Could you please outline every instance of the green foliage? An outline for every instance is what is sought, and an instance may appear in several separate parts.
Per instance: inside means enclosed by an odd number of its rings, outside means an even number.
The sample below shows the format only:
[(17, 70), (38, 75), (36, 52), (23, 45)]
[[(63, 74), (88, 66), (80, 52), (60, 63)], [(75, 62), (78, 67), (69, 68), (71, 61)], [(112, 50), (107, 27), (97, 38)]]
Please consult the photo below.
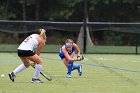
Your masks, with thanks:
[(73, 14), (75, 9), (74, 8), (77, 3), (81, 2), (81, 0), (55, 0), (55, 5), (53, 0), (52, 1), (48, 1), (49, 5), (48, 10), (49, 11), (45, 13), (45, 17), (49, 17), (49, 20), (54, 21), (66, 21), (67, 20), (68, 21), (71, 15), (72, 17)]
[[(87, 0), (88, 4), (89, 20), (94, 21), (136, 21), (140, 20), (139, 15), (140, 17), (139, 7), (140, 1), (138, 0)], [(66, 21), (75, 20), (79, 18), (81, 18), (80, 20), (82, 21), (83, 20), (82, 17), (81, 17), (83, 13), (83, 0), (39, 0), (39, 4), (40, 12), (39, 11), (40, 20), (46, 20), (44, 19), (55, 21)], [(35, 6), (37, 6), (36, 0), (27, 0), (11, 1), (7, 0), (9, 1), (3, 1), (0, 5), (0, 19), (19, 19), (23, 18), (18, 15), (22, 15), (22, 7), (23, 1), (26, 1), (25, 5), (26, 11), (26, 15), (25, 15), (27, 19), (31, 19), (33, 20), (34, 15), (36, 11), (35, 10)], [(30, 10), (31, 8), (32, 10), (32, 11)], [(74, 14), (77, 13), (79, 14)], [(71, 18), (74, 17), (76, 18)]]
[(115, 0), (106, 0), (103, 2), (104, 1), (99, 1), (99, 2), (95, 4), (94, 9), (93, 11), (89, 11), (89, 16), (92, 20), (94, 18), (95, 21), (104, 21), (119, 22), (134, 22), (140, 20), (139, 15), (140, 17), (140, 13), (137, 10), (137, 6), (139, 5), (133, 2), (134, 3), (124, 2), (122, 1), (124, 0), (119, 1), (121, 0), (113, 1)]
[(10, 11), (9, 12), (5, 6), (0, 6), (0, 20), (5, 20), (9, 19), (16, 18), (16, 15)]
[(0, 32), (0, 44), (15, 44), (16, 43), (17, 45), (18, 41), (18, 35), (16, 34), (6, 33)]
[[(83, 21), (83, 10), (84, 12), (83, 0), (2, 0), (0, 3), (0, 20), (23, 20), (25, 17), (25, 20), (38, 20), (57, 21)], [(139, 22), (140, 20), (140, 0), (87, 0), (88, 8), (88, 13), (89, 21), (98, 21), (103, 22), (101, 21), (110, 22)], [(138, 38), (134, 35), (129, 35), (127, 36), (131, 39), (128, 43), (126, 39), (123, 39), (127, 37), (124, 35), (119, 34), (112, 32), (114, 33), (101, 33), (105, 35), (99, 36), (98, 37), (107, 41), (107, 40), (111, 42), (110, 40), (112, 39), (113, 40), (119, 41), (118, 44), (121, 45), (126, 44), (126, 41), (128, 45), (129, 45), (133, 43), (133, 39)], [(116, 45), (118, 43), (113, 42), (113, 44), (115, 44)], [(72, 35), (73, 37), (71, 38), (74, 38), (74, 34)], [(5, 36), (3, 35), (2, 35), (1, 38)], [(60, 35), (57, 32), (58, 36)], [(120, 41), (120, 40), (124, 40), (125, 41)], [(25, 2), (25, 6), (24, 4), (23, 2)], [(110, 43), (108, 42), (107, 42), (108, 44)], [(93, 33), (96, 34), (98, 33)]]
[(122, 34), (110, 31), (105, 31), (103, 36), (103, 40), (104, 39), (106, 44), (109, 45), (118, 45), (119, 46), (123, 44), (123, 42), (122, 38), (124, 34)]

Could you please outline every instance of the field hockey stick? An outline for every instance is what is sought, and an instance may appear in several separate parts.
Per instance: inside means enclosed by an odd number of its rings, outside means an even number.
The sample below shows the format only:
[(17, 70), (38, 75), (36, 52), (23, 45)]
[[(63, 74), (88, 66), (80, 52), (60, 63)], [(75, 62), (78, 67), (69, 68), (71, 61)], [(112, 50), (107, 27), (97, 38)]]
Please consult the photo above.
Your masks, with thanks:
[[(51, 81), (52, 80), (51, 76), (46, 75), (42, 70), (40, 73), (40, 74), (48, 80)], [(34, 68), (36, 68), (33, 66), (35, 65), (31, 63), (30, 65)]]
[(81, 52), (82, 57), (79, 59), (84, 60), (83, 52)]
[(84, 60), (84, 56), (82, 55), (83, 56), (79, 59)]
[(47, 79), (47, 80), (51, 81), (52, 80), (51, 76), (48, 76), (42, 71), (39, 73)]

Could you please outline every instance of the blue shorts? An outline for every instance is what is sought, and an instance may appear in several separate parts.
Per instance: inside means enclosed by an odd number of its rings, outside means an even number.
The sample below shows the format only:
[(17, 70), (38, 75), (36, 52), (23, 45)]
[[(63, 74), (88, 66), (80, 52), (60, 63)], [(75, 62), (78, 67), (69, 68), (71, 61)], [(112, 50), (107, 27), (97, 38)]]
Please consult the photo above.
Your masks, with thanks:
[(65, 58), (65, 55), (61, 53), (59, 53), (59, 57), (62, 59)]
[[(62, 52), (62, 48), (60, 48), (59, 55), (61, 59), (64, 59), (65, 57), (64, 53)], [(73, 47), (71, 52), (67, 54), (71, 55), (75, 50), (74, 47)]]

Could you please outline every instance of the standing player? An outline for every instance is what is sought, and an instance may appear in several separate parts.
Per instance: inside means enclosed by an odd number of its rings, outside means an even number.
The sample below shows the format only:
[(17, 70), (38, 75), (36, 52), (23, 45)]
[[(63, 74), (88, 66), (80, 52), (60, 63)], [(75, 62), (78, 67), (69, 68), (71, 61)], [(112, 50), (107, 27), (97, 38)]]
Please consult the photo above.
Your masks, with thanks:
[[(68, 39), (65, 41), (65, 45), (63, 45), (60, 49), (59, 55), (63, 62), (67, 68), (68, 71), (66, 77), (71, 78), (71, 71), (75, 70), (76, 68), (78, 71), (79, 76), (83, 75), (82, 74), (82, 65), (74, 65), (73, 62), (76, 61), (81, 61), (82, 59), (80, 57), (80, 50), (77, 44), (76, 44), (72, 41), (74, 40)], [(77, 54), (77, 59), (73, 58), (75, 53)]]
[[(42, 63), (43, 63), (40, 57), (40, 52), (42, 48), (45, 44), (46, 40), (46, 33), (45, 35), (46, 31), (43, 29), (39, 29), (40, 34), (33, 34), (29, 36), (22, 42), (18, 48), (18, 51), (17, 52), (19, 57), (23, 63), (24, 64), (19, 65), (15, 70), (10, 73), (9, 72), (9, 77), (14, 83), (15, 76), (20, 72), (24, 70), (30, 66), (30, 62), (28, 61), (30, 61), (34, 62), (35, 66), (35, 70), (34, 77), (33, 77), (31, 82), (34, 83), (42, 83), (42, 81), (40, 81), (38, 77), (39, 77), (40, 72), (42, 69)], [(36, 53), (32, 50), (35, 48), (36, 48)]]

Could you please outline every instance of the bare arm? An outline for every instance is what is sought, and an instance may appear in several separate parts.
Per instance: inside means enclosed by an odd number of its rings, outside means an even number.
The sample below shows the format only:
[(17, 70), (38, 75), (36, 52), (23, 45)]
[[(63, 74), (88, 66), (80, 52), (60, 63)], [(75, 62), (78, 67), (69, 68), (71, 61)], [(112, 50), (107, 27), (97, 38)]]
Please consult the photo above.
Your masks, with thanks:
[(80, 59), (80, 50), (77, 44), (73, 43), (73, 45), (76, 50), (77, 58), (79, 57)]
[(39, 44), (36, 50), (36, 53), (39, 57), (40, 55), (40, 53), (42, 48), (44, 44), (42, 40), (40, 39), (38, 39), (39, 43)]

